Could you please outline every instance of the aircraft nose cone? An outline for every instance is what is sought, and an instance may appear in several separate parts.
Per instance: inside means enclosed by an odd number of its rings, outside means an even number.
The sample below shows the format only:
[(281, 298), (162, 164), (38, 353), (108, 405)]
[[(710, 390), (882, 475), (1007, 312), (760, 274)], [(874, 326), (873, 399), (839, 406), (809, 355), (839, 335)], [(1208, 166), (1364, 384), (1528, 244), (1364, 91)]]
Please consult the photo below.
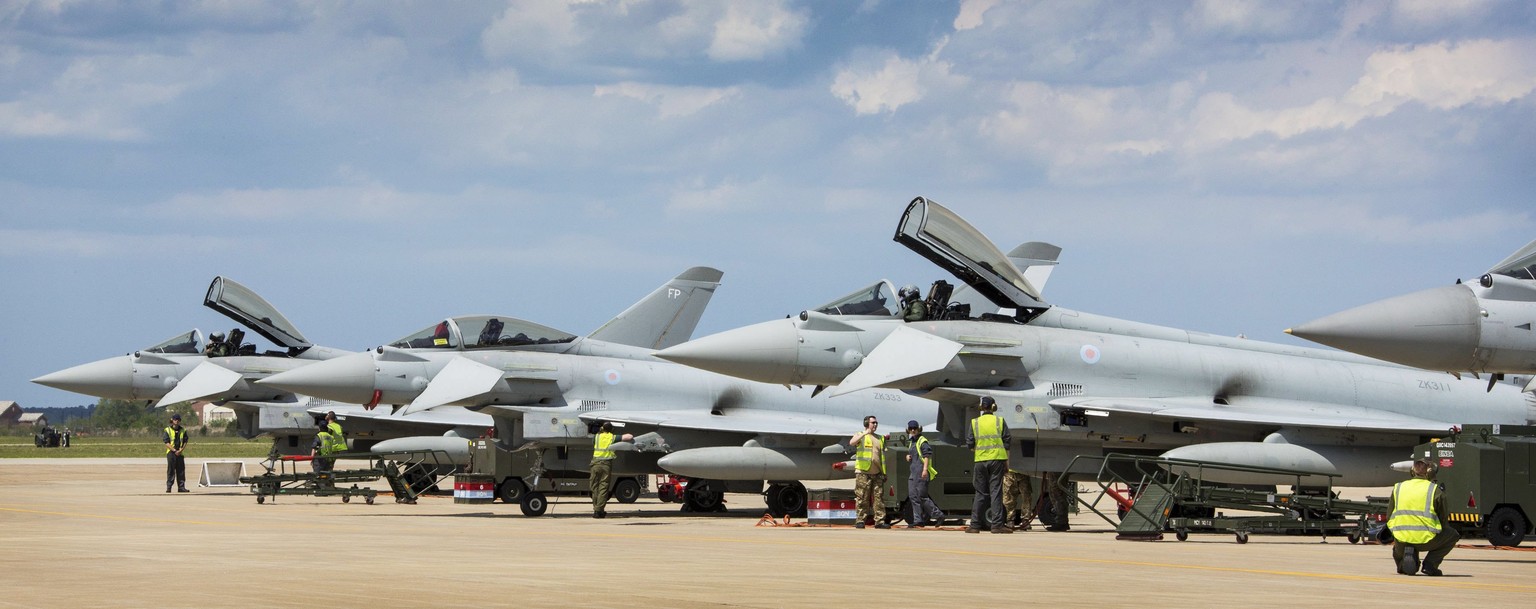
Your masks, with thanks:
[(657, 357), (699, 369), (753, 381), (790, 385), (796, 364), (799, 341), (798, 330), (790, 319), (762, 323), (715, 334), (697, 339), (656, 352)]
[(270, 376), (256, 383), (299, 394), (348, 403), (367, 403), (371, 401), (375, 386), (376, 365), (370, 353), (357, 353), (314, 363)]
[(1479, 305), (1469, 289), (1461, 284), (1416, 292), (1363, 305), (1308, 322), (1287, 330), (1291, 334), (1311, 341), (1367, 356), (1402, 364), (1431, 370), (1458, 371), (1471, 369), (1480, 333)]
[(81, 394), (111, 399), (135, 399), (133, 392), (133, 380), (134, 368), (129, 356), (118, 356), (72, 367), (31, 379), (35, 383), (54, 388)]

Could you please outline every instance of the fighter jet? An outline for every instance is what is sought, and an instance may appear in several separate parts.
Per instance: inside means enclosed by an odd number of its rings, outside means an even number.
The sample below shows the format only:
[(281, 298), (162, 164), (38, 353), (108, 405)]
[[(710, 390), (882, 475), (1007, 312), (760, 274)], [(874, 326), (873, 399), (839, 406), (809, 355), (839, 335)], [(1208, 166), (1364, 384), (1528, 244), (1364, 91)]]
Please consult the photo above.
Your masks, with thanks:
[[(889, 390), (864, 391), (834, 402), (811, 391), (743, 381), (654, 359), (654, 347), (639, 347), (602, 340), (602, 332), (584, 338), (526, 322), (480, 315), (446, 319), (370, 352), (339, 358), (265, 378), (259, 385), (341, 401), (363, 401), (398, 405), (404, 415), (460, 405), (490, 414), (496, 420), (496, 438), (506, 450), (541, 450), (536, 468), (584, 471), (591, 452), (593, 425), (611, 421), (639, 437), (620, 446), (614, 474), (673, 473), (691, 478), (684, 507), (698, 511), (719, 509), (724, 491), (755, 492), (770, 483), (765, 495), (770, 511), (782, 514), (803, 512), (808, 494), (800, 481), (851, 477), (853, 472), (838, 468), (848, 457), (832, 445), (854, 433), (868, 413), (931, 426), (938, 411), (934, 402)], [(498, 479), (498, 493), (504, 498), (523, 496), (528, 487), (523, 476)]]
[[(1535, 240), (1490, 269), (1475, 283), (1463, 283), (1420, 291), (1359, 306), (1287, 329), (1288, 334), (1354, 353), (1414, 367), (1455, 373), (1489, 374), (1488, 389), (1506, 374), (1536, 374), (1536, 246)], [(1536, 375), (1524, 384), (1524, 392), (1536, 391)]]
[[(788, 385), (836, 386), (833, 396), (873, 386), (918, 392), (941, 403), (938, 428), (957, 443), (980, 395), (994, 397), (1014, 435), (1009, 458), (1026, 471), (1061, 472), (1076, 455), (1123, 452), (1247, 466), (1284, 468), (1336, 475), (1339, 485), (1382, 486), (1401, 478), (1388, 466), (1405, 458), (1413, 446), (1460, 423), (1529, 423), (1536, 419), (1536, 400), (1507, 385), (1485, 393), (1479, 383), (1393, 365), (1351, 354), (1230, 338), (1092, 315), (1047, 304), (1036, 286), (975, 228), (944, 207), (920, 197), (908, 204), (894, 239), (948, 271), (1006, 313), (978, 312), (947, 306), (941, 290), (929, 294), (929, 319), (907, 323), (888, 309), (865, 315), (860, 305), (804, 311), (799, 316), (731, 330), (660, 351), (657, 357), (745, 379)], [(1277, 480), (1237, 473), (1207, 476), (1214, 481), (1275, 484)]]

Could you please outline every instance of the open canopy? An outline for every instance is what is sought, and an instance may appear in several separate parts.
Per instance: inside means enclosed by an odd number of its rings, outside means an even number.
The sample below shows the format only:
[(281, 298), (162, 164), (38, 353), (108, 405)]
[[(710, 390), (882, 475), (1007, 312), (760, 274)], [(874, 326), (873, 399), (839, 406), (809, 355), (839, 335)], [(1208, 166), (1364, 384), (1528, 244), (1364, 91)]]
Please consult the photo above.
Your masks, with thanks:
[(205, 305), (233, 319), (242, 325), (254, 331), (276, 344), (285, 348), (303, 350), (313, 345), (277, 309), (253, 291), (234, 281), (221, 277), (215, 277), (205, 297)]
[(1043, 310), (1050, 307), (1041, 300), (1041, 295), (1015, 264), (979, 231), (957, 215), (936, 203), (919, 196), (911, 202), (903, 215), (894, 239), (948, 271), (998, 306), (1004, 308)]

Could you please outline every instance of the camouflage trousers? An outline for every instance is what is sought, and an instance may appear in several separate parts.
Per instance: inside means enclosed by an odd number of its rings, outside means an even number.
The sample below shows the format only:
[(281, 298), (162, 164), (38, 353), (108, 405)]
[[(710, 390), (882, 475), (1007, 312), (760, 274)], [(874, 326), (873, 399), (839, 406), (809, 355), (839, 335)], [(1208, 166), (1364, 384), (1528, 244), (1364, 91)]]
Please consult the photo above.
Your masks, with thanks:
[(591, 462), (589, 473), (589, 478), (594, 514), (601, 514), (605, 512), (605, 507), (610, 490), (612, 460), (596, 460)]
[(1016, 510), (1021, 513), (1020, 523), (1027, 524), (1034, 520), (1034, 509), (1035, 503), (1031, 476), (1023, 473), (1010, 470), (1005, 474), (1002, 487), (1003, 503), (1005, 507), (1005, 521), (1009, 520)]
[(864, 522), (872, 519), (877, 523), (883, 520), (885, 516), (883, 494), (887, 478), (885, 474), (869, 474), (860, 472), (856, 474), (855, 487), (856, 517), (858, 522)]

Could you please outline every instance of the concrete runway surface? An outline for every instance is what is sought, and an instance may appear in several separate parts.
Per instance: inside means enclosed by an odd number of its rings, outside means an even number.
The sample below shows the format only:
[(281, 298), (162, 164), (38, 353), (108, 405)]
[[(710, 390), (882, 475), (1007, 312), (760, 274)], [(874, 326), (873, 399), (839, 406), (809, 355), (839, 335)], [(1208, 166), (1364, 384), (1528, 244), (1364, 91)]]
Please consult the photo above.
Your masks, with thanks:
[[(580, 498), (558, 498), (545, 518), (524, 518), (515, 506), (455, 504), (450, 497), (425, 497), (416, 505), (397, 504), (385, 495), (374, 506), (332, 498), (286, 497), (259, 506), (245, 488), (197, 488), (190, 494), (163, 494), (163, 461), (140, 459), (0, 459), (0, 569), (6, 583), (0, 607), (460, 607), (483, 606), (627, 608), (920, 606), (924, 607), (997, 607), (1044, 603), (1060, 606), (1415, 606), (1425, 603), (1494, 607), (1525, 606), (1536, 592), (1536, 551), (1494, 550), (1478, 539), (1449, 555), (1441, 578), (1396, 576), (1387, 547), (1312, 537), (1254, 535), (1248, 545), (1235, 544), (1231, 535), (1192, 535), (1187, 542), (1116, 542), (1109, 526), (1089, 513), (1075, 516), (1072, 532), (965, 535), (957, 529), (925, 530), (755, 526), (764, 506), (757, 495), (729, 495), (726, 514), (690, 515), (648, 496), (633, 504), (610, 504), (608, 520), (590, 519), (590, 503)], [(195, 479), (202, 461), (192, 458), (187, 471)]]

